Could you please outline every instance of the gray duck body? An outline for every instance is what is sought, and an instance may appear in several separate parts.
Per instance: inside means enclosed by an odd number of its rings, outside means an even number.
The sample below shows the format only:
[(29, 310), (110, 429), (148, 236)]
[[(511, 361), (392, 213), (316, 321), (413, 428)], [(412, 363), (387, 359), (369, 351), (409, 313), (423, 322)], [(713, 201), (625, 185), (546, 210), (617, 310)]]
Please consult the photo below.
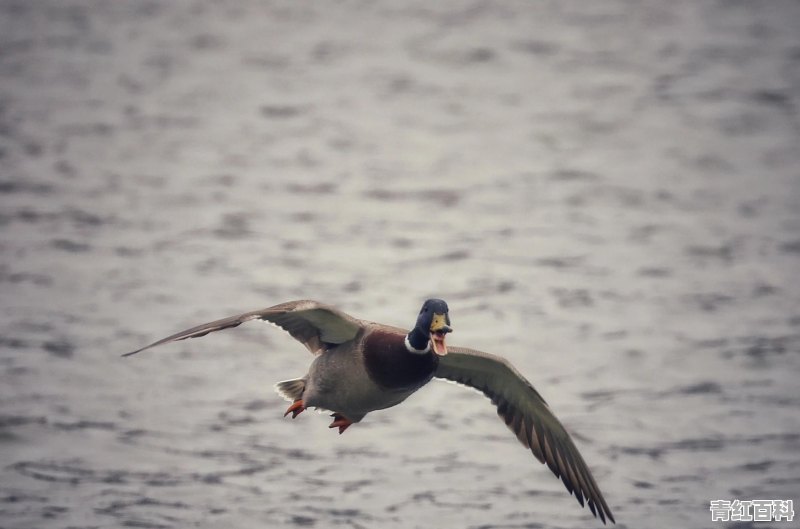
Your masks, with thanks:
[(333, 344), (322, 354), (317, 356), (303, 379), (306, 383), (302, 396), (306, 406), (338, 411), (354, 422), (359, 422), (369, 412), (392, 407), (402, 402), (432, 379), (438, 365), (438, 358), (433, 353), (415, 354), (408, 351), (404, 342), (407, 331), (370, 322), (352, 341), (341, 344)]

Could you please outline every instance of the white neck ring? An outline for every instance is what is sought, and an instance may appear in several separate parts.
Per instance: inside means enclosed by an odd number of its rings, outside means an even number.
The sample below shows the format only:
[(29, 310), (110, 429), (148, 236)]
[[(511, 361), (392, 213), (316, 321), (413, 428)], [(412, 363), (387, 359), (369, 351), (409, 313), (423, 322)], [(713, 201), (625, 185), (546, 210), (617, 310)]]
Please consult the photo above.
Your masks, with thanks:
[(406, 349), (410, 352), (414, 354), (425, 354), (429, 352), (431, 348), (430, 340), (424, 349), (416, 349), (411, 345), (407, 334), (404, 341)]

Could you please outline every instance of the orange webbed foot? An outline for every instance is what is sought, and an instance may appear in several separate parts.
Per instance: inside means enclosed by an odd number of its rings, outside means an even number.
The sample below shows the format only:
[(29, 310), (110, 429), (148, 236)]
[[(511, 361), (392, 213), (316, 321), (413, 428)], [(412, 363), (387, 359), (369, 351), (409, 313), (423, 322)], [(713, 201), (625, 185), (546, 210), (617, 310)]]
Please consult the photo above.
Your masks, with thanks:
[(299, 414), (305, 411), (306, 407), (302, 399), (297, 399), (291, 404), (283, 416), (286, 417), (290, 412), (292, 415), (292, 419), (296, 418)]
[(339, 434), (342, 434), (353, 422), (348, 419), (339, 413), (335, 413), (330, 416), (334, 418), (334, 420), (329, 426), (329, 428), (334, 428), (338, 427), (339, 431)]

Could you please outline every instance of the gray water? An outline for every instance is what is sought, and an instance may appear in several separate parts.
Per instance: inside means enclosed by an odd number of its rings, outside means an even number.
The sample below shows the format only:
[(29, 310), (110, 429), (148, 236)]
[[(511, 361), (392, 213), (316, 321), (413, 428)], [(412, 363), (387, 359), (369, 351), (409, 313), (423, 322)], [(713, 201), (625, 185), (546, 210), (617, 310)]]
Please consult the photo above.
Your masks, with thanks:
[[(330, 418), (307, 412), (294, 421), (281, 417), (287, 404), (272, 392), (274, 382), (303, 374), (312, 357), (280, 330), (256, 323), (123, 359), (119, 355), (193, 324), (293, 299), (311, 298), (335, 304), (357, 317), (408, 327), (426, 296), (447, 299), (455, 332), (450, 341), (506, 356), (530, 379), (572, 433), (618, 520), (618, 528), (749, 527), (710, 520), (709, 499), (792, 499), (800, 511), (800, 36), (799, 2), (234, 2), (1, 1), (0, 10), (0, 524), (4, 529), (122, 527), (556, 528), (600, 526), (507, 431), (484, 396), (453, 385), (434, 382), (397, 408), (372, 414), (340, 436), (327, 428)], [(799, 527), (797, 520), (756, 527)]]

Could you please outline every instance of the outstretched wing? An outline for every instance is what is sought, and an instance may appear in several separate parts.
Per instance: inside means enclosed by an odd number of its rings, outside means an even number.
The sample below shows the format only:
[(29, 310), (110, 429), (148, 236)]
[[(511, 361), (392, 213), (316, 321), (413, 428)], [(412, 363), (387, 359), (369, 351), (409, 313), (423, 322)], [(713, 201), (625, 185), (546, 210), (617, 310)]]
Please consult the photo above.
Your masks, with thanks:
[(498, 414), (517, 437), (542, 463), (546, 463), (553, 473), (562, 480), (568, 491), (574, 494), (582, 507), (585, 499), (591, 511), (605, 523), (607, 519), (616, 522), (588, 467), (567, 432), (540, 395), (526, 379), (505, 359), (479, 351), (460, 347), (450, 347), (447, 355), (441, 357), (435, 376), (457, 382), (477, 389), (486, 395), (496, 405)]
[(274, 323), (285, 330), (308, 348), (311, 353), (318, 354), (324, 350), (324, 344), (330, 343), (337, 344), (352, 340), (361, 328), (361, 324), (358, 320), (335, 308), (312, 300), (299, 300), (285, 303), (261, 310), (248, 312), (196, 326), (169, 336), (137, 350), (121, 355), (129, 356), (159, 345), (190, 338), (201, 337), (213, 332), (238, 326), (247, 321), (258, 319)]

